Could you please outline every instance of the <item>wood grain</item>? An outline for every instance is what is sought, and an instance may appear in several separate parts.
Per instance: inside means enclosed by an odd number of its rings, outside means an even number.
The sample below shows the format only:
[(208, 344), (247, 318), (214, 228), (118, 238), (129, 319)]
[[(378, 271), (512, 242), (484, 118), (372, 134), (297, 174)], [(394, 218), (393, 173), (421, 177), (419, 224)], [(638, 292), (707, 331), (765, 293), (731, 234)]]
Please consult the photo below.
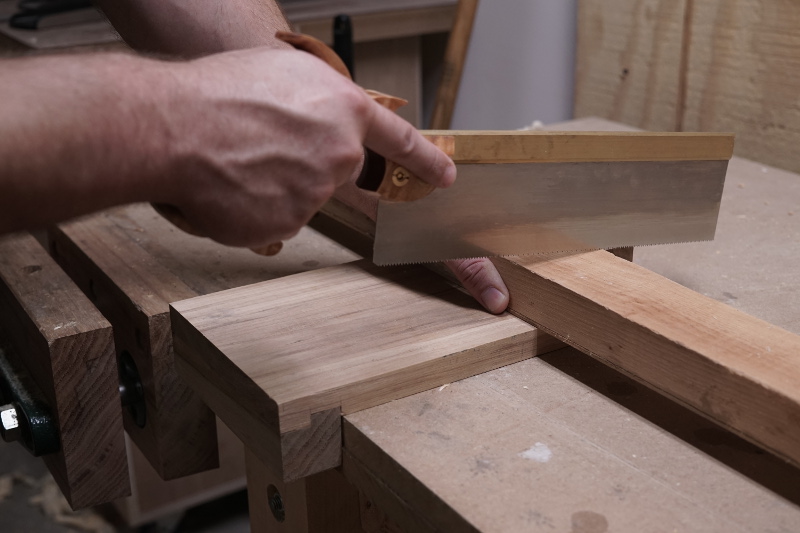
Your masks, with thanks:
[(685, 28), (688, 0), (580, 0), (578, 11), (578, 30), (574, 108), (574, 117), (598, 116), (646, 129), (660, 131), (678, 131), (681, 114), (681, 90), (686, 32)]
[(796, 172), (800, 171), (800, 154), (797, 149), (800, 139), (800, 35), (800, 3), (787, 1), (743, 0), (712, 0), (695, 3), (691, 20), (691, 41), (687, 76), (686, 105), (682, 127), (687, 131), (732, 131), (737, 133), (737, 154)]
[(42, 457), (73, 509), (102, 504), (131, 493), (122, 423), (116, 360), (111, 326), (33, 237), (25, 233), (0, 237), (0, 325), (3, 342), (11, 345), (46, 397), (57, 421), (61, 447), (58, 453)]
[[(533, 328), (508, 315), (493, 316), (477, 308), (473, 300), (422, 267), (381, 269), (362, 261), (173, 303), (173, 329), (179, 368), (184, 376), (249, 447), (287, 480), (338, 465), (338, 451), (335, 464), (309, 462), (307, 467), (288, 469), (294, 460), (287, 440), (293, 431), (306, 431), (304, 438), (318, 441), (326, 425), (314, 422), (314, 414), (334, 410), (347, 414), (553, 349), (552, 339), (538, 336)], [(326, 441), (341, 443), (337, 432), (311, 446), (327, 449)]]
[(674, 133), (622, 131), (604, 132), (576, 131), (561, 132), (555, 131), (488, 131), (426, 130), (422, 134), (431, 137), (452, 136), (454, 144), (452, 158), (457, 164), (474, 163), (603, 162), (612, 161), (692, 161), (729, 160), (733, 152), (734, 135), (721, 133)]
[(66, 224), (51, 232), (51, 252), (56, 260), (115, 326), (114, 335), (118, 353), (127, 352), (133, 357), (145, 391), (146, 420), (144, 427), (139, 427), (127, 411), (123, 411), (124, 428), (164, 480), (173, 479), (219, 466), (214, 415), (202, 402), (177, 376), (174, 369), (168, 317), (165, 311), (168, 302), (197, 294), (133, 243), (123, 246), (128, 240), (113, 221), (101, 215), (94, 219)]
[(224, 247), (209, 240), (184, 234), (157, 215), (149, 205), (141, 204), (112, 210), (62, 225), (51, 233), (51, 253), (114, 325), (114, 333), (118, 352), (127, 351), (132, 355), (142, 376), (146, 394), (147, 422), (144, 428), (139, 428), (125, 411), (125, 428), (163, 479), (173, 479), (217, 466), (217, 444), (214, 415), (197, 395), (180, 379), (175, 371), (168, 311), (170, 302), (318, 267), (340, 263), (357, 257), (312, 231), (304, 229), (299, 236), (286, 243), (286, 248), (275, 258), (264, 258), (247, 250)]
[(800, 337), (692, 291), (647, 270), (603, 251), (587, 253), (493, 260), (510, 290), (512, 312), (570, 345), (643, 382), (664, 394), (694, 409), (732, 431), (796, 465), (800, 463), (800, 392), (797, 387), (800, 377)]
[(800, 159), (796, 147), (800, 139), (800, 105), (796, 96), (800, 88), (800, 36), (795, 32), (800, 22), (800, 7), (796, 2), (756, 0), (673, 1), (669, 0), (582, 0), (579, 7), (578, 42), (574, 116), (579, 117), (594, 115), (653, 130), (696, 131), (729, 131), (737, 134), (736, 154), (793, 171), (800, 171)]

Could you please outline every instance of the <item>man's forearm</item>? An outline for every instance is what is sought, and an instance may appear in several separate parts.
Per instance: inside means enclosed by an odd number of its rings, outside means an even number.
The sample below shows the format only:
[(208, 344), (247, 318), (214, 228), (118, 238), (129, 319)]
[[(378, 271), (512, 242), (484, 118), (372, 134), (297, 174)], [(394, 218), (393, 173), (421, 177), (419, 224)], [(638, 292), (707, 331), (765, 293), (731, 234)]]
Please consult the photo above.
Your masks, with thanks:
[(258, 46), (287, 47), (285, 43), (276, 40), (274, 36), (277, 30), (288, 30), (289, 26), (275, 0), (94, 0), (96, 5), (102, 9), (116, 29), (131, 46), (138, 50), (172, 55), (182, 57), (196, 57), (229, 50), (249, 48)]
[(98, 56), (52, 57), (0, 60), (0, 221), (0, 232), (37, 227), (112, 205), (147, 199), (156, 199), (160, 196), (158, 177), (164, 174), (166, 162), (162, 155), (169, 127), (160, 120), (159, 102), (165, 101), (162, 85), (157, 78), (171, 76), (170, 72), (155, 61), (119, 54)]

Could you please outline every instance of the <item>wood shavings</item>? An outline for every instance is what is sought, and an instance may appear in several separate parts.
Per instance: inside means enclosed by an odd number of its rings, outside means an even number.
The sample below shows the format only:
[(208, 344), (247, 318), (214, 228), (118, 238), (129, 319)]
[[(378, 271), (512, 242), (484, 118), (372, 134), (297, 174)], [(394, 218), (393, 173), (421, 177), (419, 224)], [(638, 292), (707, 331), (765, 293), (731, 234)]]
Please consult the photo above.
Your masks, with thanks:
[(69, 505), (52, 477), (48, 475), (40, 480), (40, 493), (28, 499), (30, 504), (40, 506), (45, 515), (56, 523), (90, 533), (113, 533), (115, 529), (101, 517), (89, 509), (73, 512)]
[(438, 388), (438, 392), (440, 392), (444, 390), (445, 388), (449, 386), (449, 384), (445, 384)]
[(15, 472), (0, 476), (0, 502), (2, 502), (10, 496), (13, 492), (13, 487), (15, 483), (21, 483), (29, 487), (36, 487), (38, 483), (36, 479), (26, 474), (19, 472)]

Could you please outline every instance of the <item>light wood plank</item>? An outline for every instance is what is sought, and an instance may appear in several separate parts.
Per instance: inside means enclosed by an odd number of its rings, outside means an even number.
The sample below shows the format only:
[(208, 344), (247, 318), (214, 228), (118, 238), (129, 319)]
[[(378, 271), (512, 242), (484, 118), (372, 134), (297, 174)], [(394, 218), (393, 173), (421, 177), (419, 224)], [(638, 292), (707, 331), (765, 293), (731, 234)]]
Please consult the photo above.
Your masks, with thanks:
[(760, 0), (715, 0), (702, 2), (655, 0), (581, 0), (579, 12), (579, 30), (575, 95), (575, 117), (597, 115), (646, 129), (685, 131), (729, 131), (738, 134), (736, 154), (793, 171), (800, 171), (800, 159), (795, 148), (800, 140), (800, 105), (797, 96), (800, 86), (800, 37), (795, 30), (800, 23), (800, 6), (793, 2), (764, 2)]
[(680, 131), (683, 67), (686, 44), (685, 20), (690, 2), (685, 0), (579, 0), (578, 29), (574, 107), (574, 117), (598, 116), (646, 129), (661, 131)]
[(800, 337), (679, 285), (647, 270), (603, 251), (569, 255), (562, 254), (493, 260), (510, 289), (512, 312), (574, 347), (642, 381), (655, 389), (713, 419), (723, 426), (796, 465), (800, 464), (800, 357)]
[[(494, 316), (480, 310), (472, 299), (421, 267), (381, 269), (365, 262), (359, 262), (173, 303), (173, 329), (180, 372), (251, 449), (264, 451), (260, 457), (288, 480), (338, 465), (329, 461), (314, 463), (311, 456), (300, 462), (303, 468), (291, 466), (296, 460), (288, 440), (293, 432), (307, 432), (302, 439), (317, 438), (326, 430), (315, 430), (314, 417), (332, 410), (346, 414), (548, 351), (555, 347), (550, 337), (538, 337), (535, 329), (510, 316)], [(315, 446), (326, 449), (325, 442), (341, 443), (337, 433)]]
[(735, 157), (730, 162), (714, 241), (638, 248), (636, 263), (689, 288), (789, 331), (800, 334), (800, 312), (793, 313), (789, 310), (800, 310), (800, 269), (796, 266), (800, 253), (800, 177), (796, 174)]
[(0, 325), (3, 343), (12, 346), (18, 359), (27, 369), (45, 396), (56, 420), (61, 450), (42, 457), (73, 509), (97, 505), (131, 494), (122, 423), (116, 361), (111, 326), (33, 237), (27, 234), (0, 236)]
[(737, 135), (737, 154), (796, 172), (800, 171), (800, 154), (797, 149), (800, 142), (800, 66), (800, 3), (787, 1), (738, 0), (713, 0), (693, 3), (694, 7), (691, 19), (691, 40), (687, 79), (686, 108), (683, 118), (683, 128), (687, 131), (734, 131)]

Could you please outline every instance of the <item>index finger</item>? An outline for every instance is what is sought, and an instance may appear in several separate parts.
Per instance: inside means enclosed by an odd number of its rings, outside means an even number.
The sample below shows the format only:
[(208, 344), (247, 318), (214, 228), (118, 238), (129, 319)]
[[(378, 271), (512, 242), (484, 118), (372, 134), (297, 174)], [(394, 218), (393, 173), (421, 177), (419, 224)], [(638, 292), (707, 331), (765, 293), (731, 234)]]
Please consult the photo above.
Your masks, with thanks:
[(426, 139), (420, 132), (409, 123), (389, 110), (373, 102), (375, 109), (365, 135), (364, 145), (386, 158), (404, 167), (421, 179), (437, 187), (448, 187), (455, 181), (456, 175), (455, 165), (451, 159), (437, 147)]

